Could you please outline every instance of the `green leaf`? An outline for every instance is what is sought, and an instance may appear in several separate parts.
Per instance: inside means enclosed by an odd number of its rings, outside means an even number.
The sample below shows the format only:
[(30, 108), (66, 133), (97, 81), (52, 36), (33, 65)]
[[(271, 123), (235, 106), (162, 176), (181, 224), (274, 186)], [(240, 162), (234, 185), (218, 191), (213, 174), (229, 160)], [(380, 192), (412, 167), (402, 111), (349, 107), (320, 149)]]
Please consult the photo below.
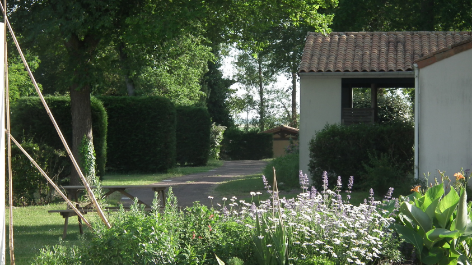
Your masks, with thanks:
[(437, 198), (429, 204), (429, 206), (425, 209), (425, 213), (429, 216), (431, 220), (433, 220), (435, 216), (435, 210), (437, 206), (439, 203), (439, 198)]
[(437, 185), (432, 187), (428, 189), (424, 196), (425, 199), (423, 204), (421, 207), (422, 210), (426, 210), (430, 205), (432, 203), (435, 201), (440, 199), (444, 193), (444, 190), (443, 183), (439, 184), (441, 185)]
[(461, 196), (459, 202), (458, 209), (457, 207), (456, 224), (456, 228), (457, 230), (461, 230), (465, 229), (469, 222), (469, 219), (467, 211), (467, 194), (466, 189), (462, 188), (461, 191)]
[(463, 233), (462, 235), (466, 237), (470, 237), (472, 234), (472, 224), (470, 221), (465, 228), (464, 227)]
[(225, 264), (215, 253), (216, 260), (217, 258), (218, 265), (225, 265)]
[(426, 233), (427, 238), (432, 241), (438, 241), (445, 238), (455, 239), (459, 237), (460, 237), (461, 234), (460, 231), (451, 231), (447, 229), (441, 228), (436, 228), (431, 230)]
[(425, 264), (431, 264), (431, 265), (439, 263), (442, 258), (444, 257), (443, 250), (439, 248), (433, 248), (427, 252), (422, 254), (421, 262)]
[(454, 189), (451, 189), (449, 193), (440, 201), (435, 211), (435, 215), (438, 221), (440, 226), (443, 228), (447, 228), (446, 226), (450, 220), (455, 208), (459, 201), (459, 197), (457, 193)]
[(408, 242), (414, 245), (418, 252), (419, 253), (421, 253), (423, 249), (423, 237), (416, 232), (409, 229), (403, 226), (398, 224), (394, 224), (394, 226), (397, 232), (400, 236), (402, 238)]
[(400, 208), (401, 213), (402, 213), (414, 220), (422, 229), (425, 233), (431, 229), (432, 225), (432, 221), (428, 215), (419, 208), (414, 205), (409, 204), (407, 203), (403, 203)]

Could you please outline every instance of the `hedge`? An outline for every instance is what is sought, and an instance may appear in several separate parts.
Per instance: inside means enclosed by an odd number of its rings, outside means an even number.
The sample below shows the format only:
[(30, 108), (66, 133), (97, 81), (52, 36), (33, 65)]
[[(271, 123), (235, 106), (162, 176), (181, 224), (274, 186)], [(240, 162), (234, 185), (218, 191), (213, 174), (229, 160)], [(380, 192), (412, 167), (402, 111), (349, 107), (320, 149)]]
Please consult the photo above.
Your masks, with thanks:
[(396, 167), (400, 169), (405, 173), (412, 170), (414, 162), (413, 158), (414, 154), (414, 129), (412, 124), (399, 122), (385, 125), (375, 125), (363, 124), (347, 126), (339, 125), (326, 125), (323, 130), (316, 132), (315, 137), (311, 140), (309, 145), (310, 155), (309, 170), (316, 185), (320, 186), (321, 175), (323, 171), (327, 171), (330, 177), (330, 185), (333, 185), (337, 176), (342, 176), (343, 183), (347, 183), (350, 176), (354, 176), (357, 180), (366, 173), (365, 165), (367, 165), (373, 160), (377, 160), (382, 156), (387, 155), (392, 162), (394, 161)]
[(199, 166), (206, 165), (209, 159), (210, 147), (211, 118), (206, 108), (200, 107), (184, 106), (176, 107), (177, 120), (176, 131), (176, 160), (181, 166), (186, 165)]
[(108, 114), (108, 161), (107, 166), (111, 171), (118, 172), (161, 172), (167, 170), (175, 165), (175, 149), (176, 139), (175, 135), (176, 125), (176, 114), (174, 105), (167, 99), (160, 97), (119, 97), (107, 96), (109, 97), (98, 97), (103, 102)]
[[(19, 98), (11, 107), (11, 131), (13, 136), (18, 140), (27, 139), (37, 143), (45, 144), (55, 149), (61, 150), (65, 150), (62, 143), (39, 98), (37, 97)], [(107, 114), (101, 102), (92, 96), (91, 101), (93, 140), (96, 155), (97, 175), (103, 176), (105, 172), (105, 168), (107, 157)], [(61, 97), (44, 97), (47, 103), (69, 146), (72, 138), (72, 127), (70, 103), (70, 98), (63, 96)], [(70, 174), (70, 169), (64, 171), (64, 174)]]
[(237, 129), (229, 129), (225, 131), (221, 149), (221, 156), (223, 159), (236, 160), (258, 160), (266, 158), (271, 158), (273, 155), (273, 138), (272, 134), (261, 133), (253, 132), (247, 132), (241, 131)]

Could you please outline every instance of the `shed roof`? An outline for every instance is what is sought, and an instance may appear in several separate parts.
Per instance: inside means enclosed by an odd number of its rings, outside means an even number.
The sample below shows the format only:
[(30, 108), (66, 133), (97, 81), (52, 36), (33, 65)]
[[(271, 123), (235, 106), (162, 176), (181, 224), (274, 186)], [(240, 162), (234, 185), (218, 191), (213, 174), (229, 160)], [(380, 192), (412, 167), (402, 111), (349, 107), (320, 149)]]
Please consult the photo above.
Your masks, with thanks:
[(292, 135), (295, 135), (299, 133), (299, 129), (283, 125), (280, 125), (280, 126), (261, 132), (264, 133), (268, 133), (273, 134), (280, 133), (284, 133)]
[(466, 40), (472, 39), (472, 32), (454, 32), (422, 31), (416, 32), (406, 31), (404, 32), (334, 32), (327, 35), (311, 32), (308, 33), (299, 71), (300, 73), (317, 72), (402, 72), (413, 71), (413, 66), (414, 62), (422, 58)]

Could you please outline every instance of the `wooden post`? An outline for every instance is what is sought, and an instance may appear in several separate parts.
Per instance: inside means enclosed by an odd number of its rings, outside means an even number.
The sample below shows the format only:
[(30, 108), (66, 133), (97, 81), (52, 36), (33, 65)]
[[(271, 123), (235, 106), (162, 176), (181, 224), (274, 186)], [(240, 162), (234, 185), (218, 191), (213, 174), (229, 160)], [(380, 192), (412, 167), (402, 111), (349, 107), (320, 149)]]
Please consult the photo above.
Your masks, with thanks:
[[(5, 117), (6, 119), (5, 110), (5, 68), (5, 36), (5, 32), (1, 32), (0, 35), (0, 47), (1, 52), (0, 59), (3, 63), (0, 64), (0, 122), (1, 126), (0, 139), (0, 150), (2, 150), (0, 153), (0, 216), (1, 214), (0, 223), (0, 260), (0, 264), (5, 264), (6, 256), (5, 257), (6, 245), (6, 230), (5, 226), (6, 222), (5, 203), (5, 179), (6, 175), (5, 164), (6, 160), (5, 153)], [(1, 28), (5, 30), (4, 23), (1, 23)]]
[(371, 107), (373, 110), (373, 118), (372, 122), (375, 123), (377, 122), (378, 118), (378, 113), (377, 109), (378, 105), (377, 100), (378, 89), (377, 84), (373, 83), (371, 85)]

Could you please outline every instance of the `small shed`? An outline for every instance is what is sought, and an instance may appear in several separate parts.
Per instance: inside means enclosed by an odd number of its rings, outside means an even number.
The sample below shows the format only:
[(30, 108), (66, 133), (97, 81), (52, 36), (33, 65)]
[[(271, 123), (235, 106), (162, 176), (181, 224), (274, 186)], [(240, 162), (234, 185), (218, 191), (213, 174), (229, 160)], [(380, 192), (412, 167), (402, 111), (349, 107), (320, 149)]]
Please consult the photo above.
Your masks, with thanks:
[[(375, 122), (376, 92), (378, 88), (415, 88), (415, 176), (417, 177), (440, 168), (443, 164), (437, 161), (458, 161), (450, 164), (467, 168), (472, 162), (470, 154), (471, 117), (472, 83), (472, 60), (466, 56), (469, 52), (462, 52), (443, 60), (438, 61), (422, 68), (422, 62), (443, 56), (441, 51), (448, 53), (455, 49), (465, 49), (467, 40), (472, 39), (472, 32), (444, 32), (428, 31), (414, 32), (335, 32), (325, 35), (318, 33), (308, 33), (299, 71), (300, 79), (300, 169), (308, 174), (309, 152), (309, 142), (318, 130), (322, 130), (326, 124), (346, 124), (362, 122)], [(372, 108), (364, 109), (352, 109), (352, 91), (354, 87), (372, 88)], [(448, 165), (445, 169), (449, 175), (460, 168), (452, 169)], [(461, 120), (464, 124), (459, 126), (448, 119)], [(453, 152), (461, 146), (469, 151)], [(455, 129), (464, 130), (459, 134)], [(447, 144), (442, 139), (446, 139), (451, 143)], [(443, 149), (448, 144), (447, 151)]]
[(272, 134), (273, 136), (273, 156), (276, 157), (284, 156), (286, 148), (290, 145), (290, 141), (291, 139), (293, 143), (298, 145), (298, 137), (299, 129), (283, 125), (267, 130), (261, 133), (265, 133)]

